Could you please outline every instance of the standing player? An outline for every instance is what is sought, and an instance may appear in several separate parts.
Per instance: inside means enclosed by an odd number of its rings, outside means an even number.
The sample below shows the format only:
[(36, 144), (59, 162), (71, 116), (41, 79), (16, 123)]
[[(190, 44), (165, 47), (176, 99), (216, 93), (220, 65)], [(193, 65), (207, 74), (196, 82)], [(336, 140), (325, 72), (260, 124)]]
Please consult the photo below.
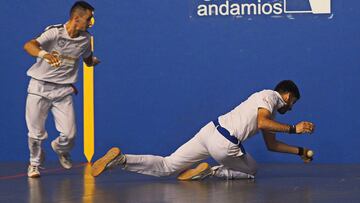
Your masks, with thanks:
[(256, 163), (252, 156), (244, 150), (242, 143), (248, 138), (254, 135), (261, 130), (268, 149), (272, 151), (300, 155), (305, 162), (311, 161), (312, 157), (306, 155), (309, 150), (301, 147), (291, 146), (277, 140), (274, 132), (290, 133), (294, 134), (311, 133), (315, 130), (313, 123), (304, 121), (294, 125), (289, 125), (280, 123), (274, 120), (276, 112), (283, 114), (290, 110), (300, 97), (299, 91), (295, 83), (289, 80), (285, 80), (280, 82), (275, 88), (275, 91), (271, 90), (265, 90), (255, 93), (242, 103), (230, 112), (209, 123), (205, 126), (189, 141), (183, 145), (172, 154), (166, 157), (147, 155), (138, 155), (122, 154), (119, 148), (114, 147), (107, 152), (107, 154), (94, 163), (92, 167), (92, 175), (97, 176), (107, 169), (119, 165), (125, 170), (155, 176), (167, 176), (181, 171), (200, 161), (204, 160), (210, 156), (222, 165), (211, 167), (206, 163), (202, 163), (194, 169), (186, 170), (178, 176), (178, 180), (193, 180), (200, 179), (210, 176), (214, 176), (229, 179), (254, 178), (257, 168)]
[(69, 169), (72, 167), (72, 161), (69, 153), (74, 144), (74, 140), (76, 132), (75, 114), (73, 104), (72, 93), (77, 93), (76, 87), (72, 85), (77, 81), (79, 57), (82, 57), (85, 63), (89, 66), (94, 66), (100, 62), (92, 55), (91, 48), (90, 35), (86, 30), (92, 25), (91, 20), (93, 17), (94, 8), (86, 2), (82, 1), (78, 1), (72, 7), (70, 11), (70, 19), (63, 25), (55, 25), (47, 27), (43, 33), (35, 39), (28, 41), (24, 46), (25, 51), (32, 56), (37, 57), (36, 63), (27, 71), (27, 75), (31, 77), (28, 88), (28, 94), (26, 104), (26, 121), (28, 129), (28, 142), (30, 153), (30, 164), (28, 168), (28, 177), (40, 177), (39, 166), (43, 163), (44, 153), (41, 146), (42, 142), (48, 137), (45, 127), (45, 122), (49, 111), (51, 110), (55, 121), (56, 127), (60, 134), (56, 139), (51, 142), (51, 146), (58, 156), (61, 164), (64, 168)]

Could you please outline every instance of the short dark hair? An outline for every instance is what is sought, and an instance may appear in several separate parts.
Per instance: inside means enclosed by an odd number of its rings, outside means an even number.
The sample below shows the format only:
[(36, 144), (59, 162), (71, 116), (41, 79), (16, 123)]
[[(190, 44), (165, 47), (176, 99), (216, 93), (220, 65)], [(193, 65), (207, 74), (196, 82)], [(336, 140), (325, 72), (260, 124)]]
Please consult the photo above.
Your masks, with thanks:
[(93, 11), (95, 10), (93, 6), (92, 6), (88, 3), (85, 1), (77, 1), (77, 3), (76, 1), (72, 7), (71, 6), (70, 13), (70, 17), (72, 17), (74, 13), (78, 10), (86, 11), (87, 10)]
[(291, 93), (298, 99), (300, 99), (300, 94), (299, 90), (297, 86), (293, 81), (289, 80), (284, 80), (282, 81), (276, 85), (275, 90), (276, 91), (280, 93), (287, 93), (287, 92)]

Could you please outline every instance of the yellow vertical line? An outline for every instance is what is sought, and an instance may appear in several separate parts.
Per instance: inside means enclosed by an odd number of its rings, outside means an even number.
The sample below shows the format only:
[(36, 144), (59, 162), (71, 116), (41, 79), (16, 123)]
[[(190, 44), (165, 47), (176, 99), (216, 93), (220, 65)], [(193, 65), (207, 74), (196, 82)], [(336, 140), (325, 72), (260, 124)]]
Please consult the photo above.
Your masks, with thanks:
[[(91, 65), (90, 67), (83, 63), (83, 87), (84, 91), (83, 98), (83, 110), (84, 132), (84, 154), (88, 162), (91, 162), (94, 152), (94, 73), (93, 68)], [(93, 37), (91, 37), (91, 48), (92, 52), (94, 50), (93, 43)]]
[(82, 202), (85, 203), (93, 203), (94, 201), (94, 199), (96, 188), (95, 178), (91, 175), (91, 164), (89, 163), (84, 167), (83, 180), (83, 191)]

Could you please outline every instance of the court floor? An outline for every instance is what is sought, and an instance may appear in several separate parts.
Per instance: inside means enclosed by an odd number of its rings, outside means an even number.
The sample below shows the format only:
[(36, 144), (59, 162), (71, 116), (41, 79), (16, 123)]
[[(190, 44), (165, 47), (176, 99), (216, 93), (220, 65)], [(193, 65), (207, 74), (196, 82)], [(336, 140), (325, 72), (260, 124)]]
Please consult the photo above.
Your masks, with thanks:
[(25, 173), (26, 163), (0, 163), (0, 202), (28, 202), (32, 203), (51, 202), (76, 202), (97, 203), (104, 202), (108, 203), (115, 202), (153, 203), (174, 202), (200, 203), (253, 202), (270, 202), (279, 203), (312, 202), (316, 203), (327, 202), (360, 202), (360, 164), (347, 164), (343, 165), (335, 164), (312, 164), (308, 165), (300, 164), (260, 164), (258, 174), (255, 180), (223, 180), (215, 178), (211, 178), (201, 181), (183, 182), (177, 181), (175, 177), (158, 178), (131, 173), (117, 169), (107, 172), (95, 179), (89, 175), (89, 165), (82, 163), (76, 164), (74, 168), (70, 170), (61, 169), (57, 163), (50, 164), (42, 173), (42, 177), (38, 179), (28, 179)]

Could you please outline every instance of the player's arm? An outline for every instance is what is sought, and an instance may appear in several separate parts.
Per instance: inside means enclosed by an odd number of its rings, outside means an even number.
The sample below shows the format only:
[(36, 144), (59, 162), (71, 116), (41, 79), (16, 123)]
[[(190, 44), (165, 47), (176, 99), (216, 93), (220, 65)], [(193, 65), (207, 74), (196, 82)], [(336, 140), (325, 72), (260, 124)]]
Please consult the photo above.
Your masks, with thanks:
[(40, 47), (40, 43), (38, 42), (34, 39), (31, 40), (25, 43), (24, 48), (25, 51), (30, 55), (34, 57), (38, 57), (40, 51), (41, 51)]
[(258, 124), (258, 128), (264, 131), (275, 132), (294, 133), (298, 134), (307, 133), (311, 133), (314, 131), (315, 127), (313, 123), (305, 121), (303, 121), (295, 125), (291, 125), (283, 124), (273, 120), (271, 117), (271, 112), (268, 110), (264, 108), (259, 108), (258, 111), (257, 120)]
[(313, 154), (310, 154), (309, 156), (308, 152), (312, 150), (310, 150), (305, 148), (294, 146), (292, 146), (277, 140), (276, 137), (275, 133), (267, 131), (262, 130), (263, 138), (265, 142), (266, 146), (269, 151), (284, 153), (299, 155), (304, 162), (307, 163), (311, 162), (313, 159)]
[(267, 131), (262, 130), (263, 138), (265, 142), (267, 149), (270, 151), (285, 153), (294, 154), (299, 154), (299, 148), (294, 146), (291, 146), (287, 144), (277, 140), (276, 137), (275, 133)]
[(94, 50), (92, 45), (91, 38), (88, 43), (88, 45), (85, 51), (82, 55), (83, 60), (86, 65), (90, 67), (93, 66), (95, 66), (100, 63), (100, 60), (96, 57), (93, 55)]
[(57, 67), (60, 65), (60, 60), (56, 57), (51, 54), (50, 54), (44, 50), (41, 49), (41, 45), (40, 44), (37, 40), (33, 39), (25, 43), (24, 48), (25, 51), (30, 55), (34, 57), (44, 58), (50, 65)]

